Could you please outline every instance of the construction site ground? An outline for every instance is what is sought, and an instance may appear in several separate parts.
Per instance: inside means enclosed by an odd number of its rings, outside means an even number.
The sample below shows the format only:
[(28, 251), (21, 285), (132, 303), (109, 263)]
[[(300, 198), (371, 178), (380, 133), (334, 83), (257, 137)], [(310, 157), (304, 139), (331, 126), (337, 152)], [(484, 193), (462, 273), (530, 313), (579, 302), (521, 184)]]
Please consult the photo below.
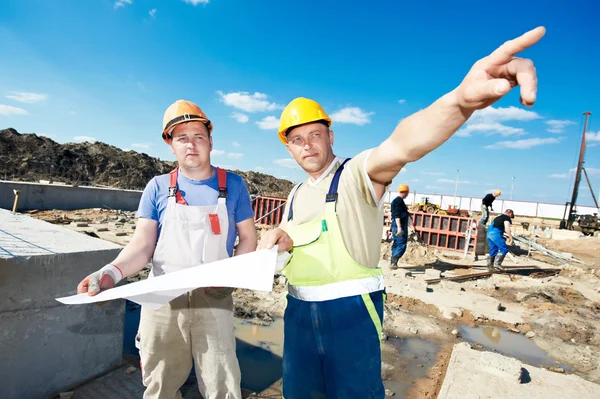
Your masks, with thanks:
[[(529, 232), (524, 229), (519, 233), (528, 234), (543, 246), (573, 259), (566, 262), (554, 259), (534, 250), (527, 256), (528, 248), (511, 247), (514, 257), (505, 259), (506, 273), (487, 273), (485, 256), (476, 261), (471, 254), (465, 258), (461, 252), (440, 251), (411, 240), (397, 271), (389, 268), (390, 243), (383, 242), (380, 263), (384, 271), (388, 296), (385, 308), (384, 331), (382, 343), (384, 385), (389, 396), (415, 398), (456, 397), (446, 387), (440, 395), (449, 364), (460, 364), (459, 359), (450, 360), (456, 343), (467, 342), (477, 351), (493, 351), (516, 360), (530, 371), (531, 377), (540, 376), (538, 383), (549, 389), (553, 385), (542, 378), (574, 378), (564, 383), (565, 395), (551, 397), (570, 397), (569, 384), (575, 384), (578, 377), (593, 383), (586, 393), (578, 394), (579, 399), (597, 396), (600, 378), (600, 238), (592, 237), (565, 240), (547, 239), (541, 230)], [(237, 290), (234, 294), (238, 351), (243, 375), (244, 397), (281, 398), (281, 363), (283, 332), (282, 318), (285, 305), (285, 278), (276, 276), (272, 293)], [(33, 211), (31, 216), (109, 241), (124, 245), (131, 239), (135, 224), (134, 213), (97, 209), (75, 211)], [(122, 398), (138, 398), (143, 389), (137, 364), (133, 361), (124, 367), (74, 390), (73, 399), (93, 397), (83, 393), (101, 390), (108, 378), (130, 388), (131, 395)], [(501, 398), (530, 396), (530, 385), (517, 393), (495, 392), (488, 397)], [(198, 397), (192, 376), (184, 388), (185, 399)], [(128, 280), (135, 281), (146, 277), (146, 269)], [(487, 385), (483, 377), (468, 383)]]

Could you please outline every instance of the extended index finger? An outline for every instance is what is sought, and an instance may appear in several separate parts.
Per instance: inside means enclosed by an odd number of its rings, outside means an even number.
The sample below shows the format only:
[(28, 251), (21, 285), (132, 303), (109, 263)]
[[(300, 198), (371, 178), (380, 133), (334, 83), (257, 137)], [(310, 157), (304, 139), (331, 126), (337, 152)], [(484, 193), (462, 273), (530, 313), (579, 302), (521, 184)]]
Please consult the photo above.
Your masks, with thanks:
[(487, 61), (491, 64), (496, 65), (500, 65), (508, 63), (517, 54), (534, 45), (545, 35), (546, 31), (545, 27), (541, 26), (527, 32), (519, 37), (508, 41), (503, 44), (487, 57)]

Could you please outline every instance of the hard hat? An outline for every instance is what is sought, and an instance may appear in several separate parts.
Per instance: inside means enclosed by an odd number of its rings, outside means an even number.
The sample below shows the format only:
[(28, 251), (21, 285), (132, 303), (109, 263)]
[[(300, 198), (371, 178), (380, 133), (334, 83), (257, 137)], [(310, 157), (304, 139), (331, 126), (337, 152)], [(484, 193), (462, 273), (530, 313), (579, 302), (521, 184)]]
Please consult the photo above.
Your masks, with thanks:
[(409, 192), (410, 190), (409, 191), (409, 186), (406, 184), (400, 184), (398, 188), (398, 191), (401, 192)]
[(496, 190), (492, 193), (496, 196), (500, 196), (501, 195), (501, 191), (500, 190)]
[(331, 119), (320, 105), (313, 100), (301, 97), (300, 97), (293, 100), (286, 106), (281, 115), (280, 120), (280, 125), (278, 135), (283, 144), (287, 144), (286, 133), (290, 128), (312, 122), (320, 121), (322, 120), (327, 122), (330, 127), (332, 120)]
[(168, 144), (168, 139), (170, 139), (172, 129), (178, 124), (195, 120), (204, 123), (208, 130), (209, 134), (212, 132), (213, 128), (211, 121), (207, 118), (205, 113), (195, 104), (191, 102), (183, 100), (178, 100), (170, 105), (164, 113), (162, 137)]

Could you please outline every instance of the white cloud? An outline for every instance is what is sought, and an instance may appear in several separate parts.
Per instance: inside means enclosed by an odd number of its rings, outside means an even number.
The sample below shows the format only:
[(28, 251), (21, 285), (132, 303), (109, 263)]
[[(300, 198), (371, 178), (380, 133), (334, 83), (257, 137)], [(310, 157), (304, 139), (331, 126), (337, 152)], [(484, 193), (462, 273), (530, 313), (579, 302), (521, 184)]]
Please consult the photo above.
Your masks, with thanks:
[(455, 136), (463, 137), (467, 137), (471, 136), (471, 132), (484, 132), (490, 134), (499, 134), (503, 136), (520, 135), (527, 134), (523, 128), (517, 128), (504, 125), (497, 123), (478, 123), (468, 124), (457, 132)]
[(398, 100), (399, 105), (400, 104), (402, 104), (406, 103), (406, 100), (405, 99), (402, 99)]
[(88, 142), (92, 143), (98, 141), (96, 138), (88, 136), (75, 136), (73, 139), (74, 142)]
[(232, 146), (237, 148), (241, 147), (241, 144), (239, 142), (235, 141), (233, 141), (232, 144)]
[(125, 7), (125, 5), (128, 5), (132, 4), (133, 0), (119, 0), (114, 3), (114, 8), (117, 9), (123, 7)]
[(214, 149), (211, 151), (211, 155), (214, 156), (220, 156), (225, 155), (225, 151), (221, 150), (218, 150)]
[(572, 121), (566, 120), (549, 120), (545, 122), (549, 127), (548, 127), (547, 131), (553, 133), (563, 133), (566, 126), (572, 125), (576, 125), (576, 123)]
[(554, 144), (558, 143), (560, 140), (560, 138), (532, 138), (528, 139), (513, 141), (503, 141), (495, 143), (491, 145), (486, 146), (483, 148), (490, 149), (527, 149), (541, 145)]
[(415, 182), (416, 183), (422, 181), (419, 179), (411, 179), (413, 180), (409, 180), (409, 182)]
[(242, 153), (227, 153), (227, 157), (229, 158), (236, 159), (240, 159), (245, 155)]
[(44, 101), (48, 98), (48, 95), (46, 94), (27, 92), (13, 92), (13, 95), (7, 95), (6, 98), (15, 100), (19, 102), (30, 103), (34, 103)]
[[(600, 175), (600, 169), (591, 167), (584, 167), (588, 175)], [(576, 172), (576, 168), (573, 168), (569, 171), (573, 173)]]
[[(558, 179), (565, 179), (570, 178), (575, 175), (576, 169), (577, 168), (572, 168), (567, 172), (569, 173), (557, 173), (549, 175), (548, 177)], [(586, 167), (585, 169), (588, 175), (592, 176), (599, 175), (600, 175), (600, 168)]]
[(250, 120), (249, 119), (248, 115), (242, 113), (234, 112), (230, 117), (235, 119), (237, 122), (242, 123), (246, 123)]
[[(444, 184), (456, 184), (456, 180), (446, 179), (437, 179), (436, 182)], [(470, 185), (477, 184), (477, 183), (469, 181), (463, 181), (459, 180), (458, 182), (459, 184)]]
[(149, 14), (151, 18), (156, 18), (156, 14), (157, 10), (156, 8), (149, 10)]
[(535, 112), (512, 106), (505, 108), (495, 108), (491, 106), (475, 112), (469, 120), (473, 123), (489, 123), (505, 121), (529, 121), (540, 118), (542, 117)]
[(131, 146), (131, 147), (143, 149), (148, 149), (152, 146), (150, 144), (144, 143), (133, 143)]
[(263, 171), (266, 170), (264, 167), (258, 166), (254, 168), (256, 169), (255, 170), (259, 171)]
[(509, 121), (518, 121), (523, 122), (541, 118), (537, 113), (513, 106), (505, 108), (495, 108), (490, 106), (482, 110), (476, 111), (468, 121), (465, 126), (455, 134), (460, 137), (469, 137), (471, 132), (486, 132), (492, 134), (497, 133), (505, 136), (525, 134), (524, 129), (504, 125), (498, 122)]
[(280, 125), (280, 123), (279, 119), (274, 116), (268, 116), (263, 119), (264, 120), (258, 121), (256, 123), (260, 129), (269, 130), (278, 129)]
[(27, 115), (28, 113), (24, 109), (11, 106), (7, 105), (4, 105), (0, 104), (0, 115), (6, 116), (11, 115)]
[(271, 111), (279, 109), (283, 109), (283, 106), (275, 103), (272, 103), (267, 100), (268, 96), (264, 93), (256, 92), (253, 94), (246, 92), (233, 92), (225, 94), (221, 91), (217, 91), (217, 93), (221, 98), (220, 100), (227, 105), (247, 112), (262, 112)]
[(336, 112), (331, 115), (331, 119), (335, 122), (340, 123), (348, 123), (352, 124), (361, 125), (367, 124), (371, 122), (369, 118), (375, 112), (366, 112), (362, 110), (358, 107), (346, 107)]
[(571, 174), (567, 173), (563, 173), (561, 174), (552, 174), (548, 176), (551, 178), (562, 179), (566, 179), (570, 177)]
[(422, 171), (421, 174), (433, 176), (442, 176), (445, 174), (442, 172), (426, 172)]
[(595, 133), (590, 131), (586, 133), (586, 141), (591, 142), (600, 142), (600, 131), (596, 132)]
[(185, 3), (190, 4), (194, 6), (198, 5), (199, 4), (208, 4), (210, 0), (183, 0)]
[(298, 165), (294, 159), (290, 158), (286, 158), (282, 159), (278, 159), (273, 161), (273, 163), (278, 165), (279, 166), (293, 169), (294, 168), (298, 167)]

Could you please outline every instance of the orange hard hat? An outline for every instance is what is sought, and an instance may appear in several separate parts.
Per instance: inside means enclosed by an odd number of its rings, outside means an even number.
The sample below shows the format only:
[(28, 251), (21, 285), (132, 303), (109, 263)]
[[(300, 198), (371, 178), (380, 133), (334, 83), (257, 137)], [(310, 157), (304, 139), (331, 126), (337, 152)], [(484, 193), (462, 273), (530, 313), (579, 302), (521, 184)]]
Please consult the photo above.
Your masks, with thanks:
[(501, 194), (501, 190), (496, 190), (492, 193), (496, 196), (500, 196)]
[(209, 134), (213, 131), (213, 127), (211, 122), (206, 115), (196, 104), (189, 101), (182, 100), (178, 100), (170, 105), (164, 113), (163, 122), (162, 138), (167, 144), (171, 136), (172, 129), (178, 124), (193, 121), (199, 121), (205, 124), (208, 130)]
[(406, 184), (400, 184), (398, 188), (398, 191), (401, 192), (409, 192), (410, 190), (409, 191), (409, 186)]

